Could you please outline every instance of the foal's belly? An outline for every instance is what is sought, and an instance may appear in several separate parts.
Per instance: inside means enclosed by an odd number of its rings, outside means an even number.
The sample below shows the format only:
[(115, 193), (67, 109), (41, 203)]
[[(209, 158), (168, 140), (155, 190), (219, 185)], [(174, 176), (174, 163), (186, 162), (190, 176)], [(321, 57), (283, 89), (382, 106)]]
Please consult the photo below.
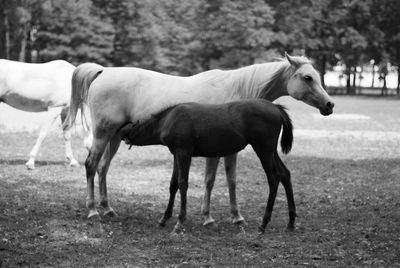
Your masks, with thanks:
[(230, 135), (225, 135), (221, 136), (198, 137), (194, 143), (193, 156), (212, 157), (221, 157), (239, 152), (240, 151), (245, 148), (247, 144), (244, 139), (238, 136)]

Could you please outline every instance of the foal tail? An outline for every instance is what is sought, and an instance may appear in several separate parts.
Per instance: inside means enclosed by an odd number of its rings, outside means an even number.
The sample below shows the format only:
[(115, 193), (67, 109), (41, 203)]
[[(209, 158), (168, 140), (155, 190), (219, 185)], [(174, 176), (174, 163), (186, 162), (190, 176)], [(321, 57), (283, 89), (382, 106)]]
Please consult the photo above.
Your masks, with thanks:
[(282, 126), (281, 147), (282, 151), (285, 155), (289, 153), (292, 147), (293, 141), (293, 127), (292, 122), (284, 106), (277, 104), (276, 105), (276, 106), (279, 110), (281, 114), (282, 122)]
[(70, 104), (68, 114), (65, 121), (63, 125), (63, 129), (66, 130), (71, 128), (75, 122), (78, 110), (81, 110), (83, 126), (87, 129), (90, 129), (87, 118), (86, 119), (87, 114), (84, 108), (87, 101), (88, 93), (89, 88), (91, 84), (96, 78), (97, 76), (101, 74), (105, 67), (94, 63), (85, 63), (80, 65), (74, 70), (72, 78), (72, 87)]

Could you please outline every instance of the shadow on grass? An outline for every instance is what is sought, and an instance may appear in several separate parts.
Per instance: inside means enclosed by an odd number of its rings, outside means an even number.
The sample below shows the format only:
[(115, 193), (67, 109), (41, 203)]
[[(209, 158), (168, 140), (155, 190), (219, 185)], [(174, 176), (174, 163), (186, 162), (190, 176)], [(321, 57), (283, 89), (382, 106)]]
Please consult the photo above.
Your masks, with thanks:
[[(0, 159), (0, 164), (9, 165), (25, 165), (25, 164), (27, 161), (27, 159)], [(36, 166), (41, 166), (60, 165), (65, 165), (68, 163), (65, 161), (52, 161), (40, 160), (36, 160), (35, 163)]]

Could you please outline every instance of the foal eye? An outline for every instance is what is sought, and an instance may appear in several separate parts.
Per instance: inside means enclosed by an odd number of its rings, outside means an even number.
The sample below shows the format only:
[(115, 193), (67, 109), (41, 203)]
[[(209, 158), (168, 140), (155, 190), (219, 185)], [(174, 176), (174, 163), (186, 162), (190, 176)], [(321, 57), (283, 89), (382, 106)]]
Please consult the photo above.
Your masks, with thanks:
[(304, 75), (304, 80), (308, 82), (312, 81), (312, 77), (307, 75), (305, 77)]

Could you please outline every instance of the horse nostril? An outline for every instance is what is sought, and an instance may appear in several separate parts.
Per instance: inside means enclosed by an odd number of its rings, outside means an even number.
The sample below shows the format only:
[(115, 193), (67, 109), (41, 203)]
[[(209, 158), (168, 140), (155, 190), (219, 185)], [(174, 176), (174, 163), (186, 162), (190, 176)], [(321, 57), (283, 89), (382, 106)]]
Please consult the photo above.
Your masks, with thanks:
[(335, 105), (333, 102), (328, 102), (327, 105), (328, 108), (333, 109)]

